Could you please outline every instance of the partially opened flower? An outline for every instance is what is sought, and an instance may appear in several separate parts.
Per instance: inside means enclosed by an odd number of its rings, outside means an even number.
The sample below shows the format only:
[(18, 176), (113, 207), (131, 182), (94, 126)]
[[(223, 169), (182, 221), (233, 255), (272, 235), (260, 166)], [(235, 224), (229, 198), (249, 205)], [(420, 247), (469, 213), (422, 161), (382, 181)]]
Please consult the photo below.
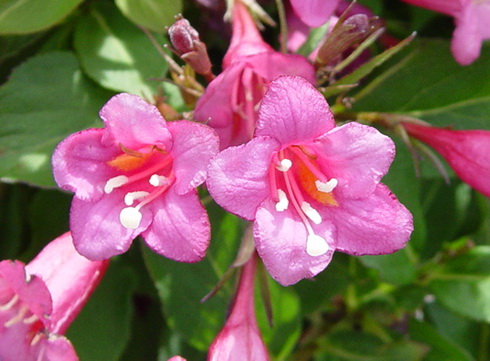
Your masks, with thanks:
[(418, 139), (427, 144), (439, 152), (454, 170), (457, 175), (465, 182), (486, 196), (490, 198), (490, 131), (482, 130), (456, 130), (446, 129), (405, 122), (402, 124), (406, 131), (413, 137)]
[(248, 220), (254, 220), (254, 236), (257, 250), (273, 278), (285, 285), (293, 284), (301, 279), (314, 276), (327, 266), (335, 250), (357, 255), (391, 253), (401, 248), (408, 240), (413, 227), (411, 214), (380, 181), (388, 170), (395, 153), (393, 141), (371, 127), (355, 123), (335, 127), (333, 117), (323, 96), (307, 81), (299, 77), (283, 76), (272, 82), (261, 104), (255, 138), (246, 144), (225, 149), (210, 163), (208, 184), (211, 195), (224, 208)]
[(268, 352), (259, 331), (255, 314), (254, 299), (254, 279), (257, 260), (254, 254), (242, 269), (238, 288), (230, 314), (223, 328), (215, 339), (210, 347), (208, 354), (208, 361), (269, 361)]
[(283, 74), (302, 76), (313, 83), (315, 79), (313, 66), (302, 56), (276, 52), (263, 40), (245, 5), (236, 0), (234, 4), (232, 20), (233, 24), (233, 34), (230, 46), (223, 61), (223, 72), (210, 83), (205, 92), (197, 102), (194, 116), (196, 120), (207, 124), (214, 128), (220, 138), (220, 146), (222, 150), (231, 145), (241, 144), (251, 139), (254, 131), (257, 115), (257, 109), (270, 81)]
[(480, 55), (481, 47), (483, 41), (490, 38), (490, 0), (402, 0), (411, 4), (429, 9), (449, 15), (454, 17), (455, 25), (451, 46), (451, 50), (457, 62), (463, 65), (468, 65), (475, 61)]
[(70, 215), (70, 224), (75, 246), (82, 255), (94, 260), (103, 259), (125, 252), (135, 237), (141, 234), (151, 249), (160, 254), (177, 261), (192, 262), (200, 260), (204, 255), (210, 239), (210, 226), (206, 212), (200, 202), (195, 188), (205, 181), (208, 161), (218, 152), (218, 138), (208, 126), (184, 121), (166, 123), (156, 108), (135, 95), (119, 94), (108, 101), (99, 113), (106, 127), (102, 129), (90, 129), (73, 134), (59, 144), (53, 155), (54, 178), (60, 187), (75, 192)]
[(66, 233), (53, 241), (31, 262), (26, 267), (21, 261), (0, 261), (0, 359), (7, 361), (72, 361), (79, 360), (71, 344), (63, 335), (101, 279), (108, 265), (108, 261), (91, 261), (81, 256), (74, 250), (70, 234)]

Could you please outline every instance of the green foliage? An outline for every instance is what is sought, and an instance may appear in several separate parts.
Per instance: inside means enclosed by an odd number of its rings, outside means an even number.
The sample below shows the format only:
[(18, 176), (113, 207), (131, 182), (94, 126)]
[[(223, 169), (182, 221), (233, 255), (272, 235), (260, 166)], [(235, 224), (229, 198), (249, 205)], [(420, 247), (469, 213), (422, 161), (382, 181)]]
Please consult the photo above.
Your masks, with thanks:
[(160, 0), (116, 0), (116, 4), (123, 14), (132, 21), (140, 26), (144, 27), (157, 32), (162, 32), (166, 29), (164, 27), (173, 24), (174, 16), (182, 12), (182, 0), (168, 0), (164, 1)]

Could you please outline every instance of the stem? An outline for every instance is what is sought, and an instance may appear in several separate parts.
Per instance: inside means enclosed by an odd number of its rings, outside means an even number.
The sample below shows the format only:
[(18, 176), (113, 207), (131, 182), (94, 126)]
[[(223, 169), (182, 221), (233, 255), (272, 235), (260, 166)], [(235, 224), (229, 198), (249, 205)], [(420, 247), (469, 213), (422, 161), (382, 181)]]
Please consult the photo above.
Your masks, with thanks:
[(284, 5), (282, 0), (276, 0), (276, 4), (278, 12), (279, 21), (280, 27), (280, 49), (282, 53), (287, 53), (287, 43), (288, 31), (285, 10)]

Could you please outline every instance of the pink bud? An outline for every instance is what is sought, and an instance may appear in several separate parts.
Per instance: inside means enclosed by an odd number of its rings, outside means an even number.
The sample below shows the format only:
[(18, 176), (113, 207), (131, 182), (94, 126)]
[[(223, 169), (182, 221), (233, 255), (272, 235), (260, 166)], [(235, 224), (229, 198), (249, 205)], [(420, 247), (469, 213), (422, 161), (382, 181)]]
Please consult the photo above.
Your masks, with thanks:
[(196, 50), (195, 49), (194, 41), (200, 41), (198, 32), (192, 27), (187, 19), (183, 18), (179, 18), (174, 24), (169, 27), (168, 32), (169, 37), (173, 47), (180, 55)]
[(411, 136), (420, 140), (435, 149), (449, 164), (460, 178), (472, 187), (488, 197), (490, 197), (490, 131), (482, 130), (455, 130), (445, 129), (404, 122), (403, 126)]

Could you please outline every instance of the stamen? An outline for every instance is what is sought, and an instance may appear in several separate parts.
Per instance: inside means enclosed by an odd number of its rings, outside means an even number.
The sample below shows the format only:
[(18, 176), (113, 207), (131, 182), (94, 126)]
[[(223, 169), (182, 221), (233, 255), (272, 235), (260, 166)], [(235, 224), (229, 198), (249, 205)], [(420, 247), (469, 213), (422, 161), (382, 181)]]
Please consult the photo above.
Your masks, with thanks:
[(289, 159), (285, 158), (281, 160), (279, 165), (276, 165), (276, 169), (277, 169), (282, 172), (286, 172), (290, 169), (292, 165), (292, 161)]
[(21, 321), (25, 316), (29, 310), (26, 305), (22, 305), (20, 308), (18, 313), (12, 318), (11, 319), (4, 323), (4, 327), (8, 328), (9, 327)]
[(313, 208), (308, 202), (304, 201), (303, 201), (301, 205), (302, 210), (311, 221), (318, 225), (322, 222), (322, 218), (318, 211)]
[(150, 193), (145, 191), (136, 191), (134, 192), (128, 192), (125, 197), (124, 200), (125, 204), (128, 206), (134, 205), (133, 204), (136, 199), (137, 200), (147, 197)]
[(121, 210), (119, 218), (121, 223), (125, 228), (131, 229), (135, 229), (138, 228), (141, 222), (142, 218), (142, 214), (139, 210), (138, 208), (132, 207), (128, 207)]
[(165, 185), (167, 185), (169, 182), (168, 178), (164, 176), (156, 174), (154, 174), (150, 177), (149, 182), (152, 186), (157, 187)]
[(327, 253), (330, 248), (327, 242), (321, 236), (314, 234), (309, 234), (307, 240), (307, 248), (306, 250), (309, 255), (315, 257), (315, 256), (319, 256), (324, 254)]
[(279, 189), (277, 191), (279, 201), (277, 202), (275, 207), (278, 212), (281, 212), (287, 209), (289, 204), (289, 200), (287, 198), (286, 194), (283, 190)]
[(5, 304), (4, 305), (0, 305), (0, 311), (6, 311), (13, 307), (17, 302), (19, 299), (19, 297), (16, 293), (12, 298), (12, 299)]
[(108, 180), (105, 185), (104, 190), (105, 194), (110, 194), (113, 190), (114, 189), (122, 186), (128, 182), (129, 178), (128, 177), (123, 175), (119, 175)]
[(39, 332), (33, 337), (33, 338), (30, 344), (32, 346), (36, 345), (42, 338), (44, 335), (43, 333)]
[(325, 193), (329, 193), (333, 191), (336, 187), (338, 185), (338, 181), (336, 178), (332, 178), (327, 182), (321, 182), (320, 180), (316, 180), (315, 183), (315, 185), (318, 191)]
[(38, 317), (36, 314), (34, 314), (29, 317), (24, 319), (23, 322), (25, 324), (32, 324), (40, 319)]

